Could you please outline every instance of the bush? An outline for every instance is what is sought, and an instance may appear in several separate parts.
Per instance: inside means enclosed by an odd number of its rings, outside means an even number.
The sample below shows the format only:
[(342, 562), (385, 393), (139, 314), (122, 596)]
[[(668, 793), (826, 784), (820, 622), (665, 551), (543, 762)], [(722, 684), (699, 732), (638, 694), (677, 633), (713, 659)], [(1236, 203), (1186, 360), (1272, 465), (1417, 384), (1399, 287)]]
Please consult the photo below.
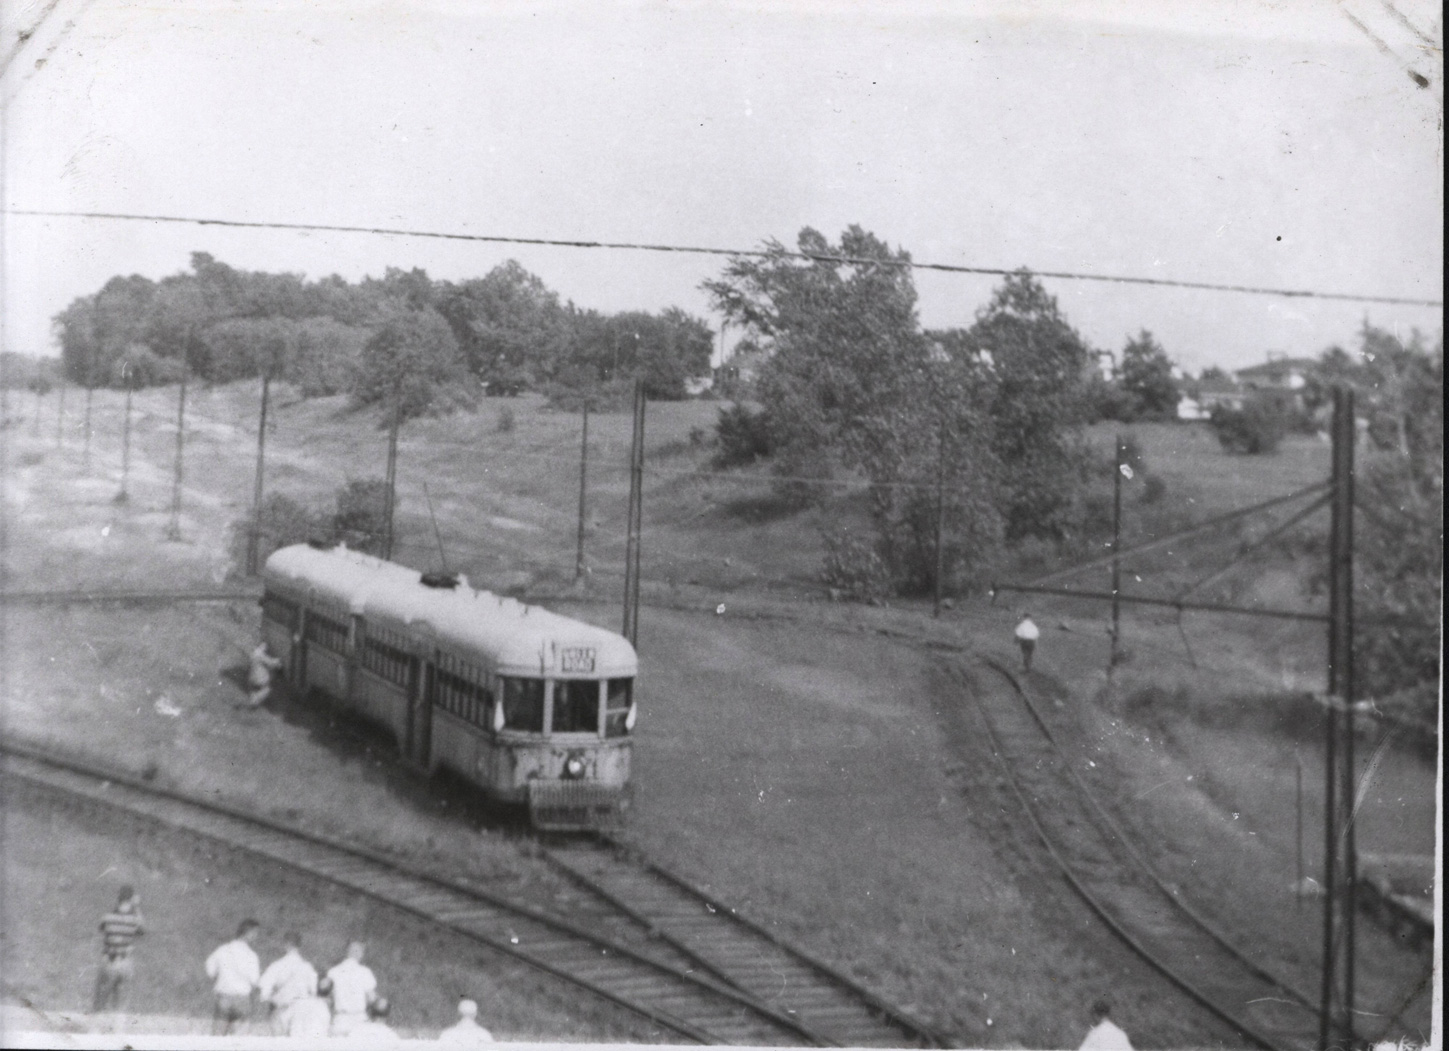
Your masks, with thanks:
[[(258, 554), (259, 566), (275, 551), (283, 547), (314, 540), (330, 542), (335, 539), (334, 521), (323, 512), (316, 512), (296, 500), (281, 493), (273, 493), (263, 500), (258, 528)], [(235, 573), (243, 572), (246, 565), (246, 556), (253, 527), (252, 516), (247, 516), (233, 523), (231, 553)]]
[(338, 490), (336, 497), (336, 511), (331, 523), (333, 537), (356, 549), (372, 553), (380, 553), (386, 526), (387, 489), (385, 481), (380, 479), (352, 479)]
[(1274, 453), (1287, 431), (1288, 419), (1268, 401), (1254, 399), (1245, 403), (1242, 409), (1237, 410), (1224, 406), (1218, 406), (1213, 409), (1209, 422), (1224, 449), (1232, 452), (1251, 455)]
[(506, 406), (498, 413), (497, 424), (497, 431), (500, 433), (511, 433), (515, 427), (515, 416), (511, 407)]
[(716, 426), (719, 449), (714, 461), (716, 466), (723, 468), (748, 465), (773, 453), (773, 443), (767, 417), (763, 411), (753, 412), (741, 403), (727, 409), (721, 409)]
[(847, 528), (824, 531), (824, 580), (827, 585), (842, 592), (848, 597), (863, 601), (876, 600), (886, 597), (892, 590), (891, 573), (886, 561), (880, 554), (874, 541), (870, 536), (853, 532)]

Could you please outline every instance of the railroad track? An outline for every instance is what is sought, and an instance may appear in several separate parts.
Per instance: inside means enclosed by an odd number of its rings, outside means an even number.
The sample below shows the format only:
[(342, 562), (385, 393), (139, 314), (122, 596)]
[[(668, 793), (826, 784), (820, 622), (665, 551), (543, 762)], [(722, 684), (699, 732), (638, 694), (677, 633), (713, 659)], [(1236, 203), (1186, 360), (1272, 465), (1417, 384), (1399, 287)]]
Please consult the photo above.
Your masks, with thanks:
[(1006, 683), (1016, 703), (1000, 703), (989, 690), (973, 691), (986, 730), (1011, 786), (1042, 843), (1075, 892), (1116, 935), (1153, 968), (1249, 1042), (1272, 1051), (1306, 1051), (1317, 1046), (1319, 1005), (1305, 993), (1259, 966), (1170, 889), (1135, 848), (1071, 766), (1027, 692), (1009, 670), (989, 658), (983, 664)]
[(656, 945), (667, 948), (685, 966), (704, 969), (713, 977), (798, 1020), (818, 1043), (855, 1047), (947, 1047), (947, 1041), (901, 1009), (889, 1004), (825, 963), (786, 942), (676, 874), (632, 854), (628, 847), (611, 837), (601, 837), (592, 843), (579, 841), (547, 850), (547, 857), (577, 884), (581, 894), (565, 903), (572, 912), (593, 922), (646, 932)]
[[(624, 930), (620, 916), (637, 928), (633, 915), (596, 915), (590, 925), (499, 896), (457, 880), (431, 874), (366, 848), (333, 840), (235, 807), (200, 800), (104, 766), (54, 754), (10, 740), (0, 743), (2, 775), (75, 799), (124, 812), (276, 862), (332, 884), (367, 895), (517, 959), (640, 1016), (666, 1032), (673, 1042), (766, 1046), (832, 1045), (838, 1042), (788, 1013), (791, 1008), (774, 1005), (719, 977), (716, 964), (708, 967), (669, 937)], [(625, 937), (611, 936), (610, 927)]]

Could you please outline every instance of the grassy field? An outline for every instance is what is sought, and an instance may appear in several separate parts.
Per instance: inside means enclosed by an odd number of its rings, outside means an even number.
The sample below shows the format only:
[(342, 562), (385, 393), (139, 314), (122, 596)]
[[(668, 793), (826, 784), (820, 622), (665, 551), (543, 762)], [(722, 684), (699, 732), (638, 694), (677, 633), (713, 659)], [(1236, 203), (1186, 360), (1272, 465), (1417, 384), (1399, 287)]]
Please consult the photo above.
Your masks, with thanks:
[[(1083, 1004), (1110, 990), (1139, 1046), (1213, 1045), (1223, 1038), (1103, 935), (1026, 856), (1005, 816), (990, 752), (970, 728), (970, 701), (940, 673), (941, 643), (1006, 653), (1017, 601), (963, 600), (937, 621), (918, 600), (877, 608), (827, 602), (819, 585), (819, 524), (862, 513), (857, 495), (793, 516), (774, 509), (758, 476), (717, 478), (691, 432), (711, 427), (717, 404), (692, 402), (650, 406), (636, 806), (631, 835), (654, 856), (703, 882), (971, 1046), (1068, 1046), (1081, 1039)], [(516, 827), (400, 770), (389, 743), (292, 704), (241, 712), (235, 673), (256, 635), (254, 606), (178, 608), (4, 607), (5, 732), (54, 740), (139, 768), (153, 762), (167, 782), (247, 800), (318, 828), (413, 854), (546, 902), (550, 890)], [(1130, 611), (1124, 623), (1129, 660), (1108, 690), (1104, 609), (1064, 598), (1030, 603), (1043, 629), (1040, 684), (1056, 691), (1075, 741), (1102, 759), (1099, 787), (1194, 894), (1244, 931), (1274, 931), (1264, 950), (1294, 962), (1303, 931), (1292, 917), (1294, 770), (1300, 757), (1311, 780), (1316, 746), (1241, 714), (1288, 691), (1320, 687), (1324, 658), (1319, 627)], [(6, 431), (4, 585), (7, 589), (216, 583), (232, 573), (233, 529), (250, 508), (255, 450), (256, 385), (190, 392), (182, 540), (167, 541), (175, 431), (175, 389), (138, 393), (128, 501), (114, 502), (120, 483), (119, 398), (97, 391), (88, 467), (80, 429), (82, 395), (69, 392), (64, 448), (56, 448), (56, 395)], [(476, 412), (407, 424), (399, 453), (401, 560), (428, 569), (440, 561), (427, 506), (431, 498), (448, 563), (478, 585), (554, 597), (550, 605), (613, 628), (618, 625), (629, 419), (617, 413), (591, 416), (586, 581), (573, 587), (580, 419), (527, 398), (485, 401)], [(1168, 485), (1158, 505), (1128, 488), (1126, 530), (1135, 539), (1313, 483), (1327, 472), (1327, 445), (1293, 437), (1276, 457), (1227, 457), (1199, 427), (1134, 427), (1149, 469)], [(374, 418), (336, 399), (302, 402), (281, 394), (268, 438), (268, 488), (324, 508), (347, 478), (381, 477), (386, 437)], [(1361, 841), (1424, 854), (1433, 850), (1433, 767), (1395, 752), (1359, 817)], [(1131, 566), (1128, 587), (1146, 590), (1195, 576), (1242, 537)], [(1224, 584), (1237, 599), (1298, 604), (1298, 567), (1265, 560)], [(95, 876), (37, 900), (40, 913), (109, 893), (112, 877)], [(546, 1001), (522, 1032), (549, 1032), (556, 1019)], [(69, 998), (74, 989), (51, 977), (29, 992)], [(1382, 987), (1402, 981), (1399, 964), (1383, 968)], [(1110, 450), (1112, 428), (1088, 436)]]

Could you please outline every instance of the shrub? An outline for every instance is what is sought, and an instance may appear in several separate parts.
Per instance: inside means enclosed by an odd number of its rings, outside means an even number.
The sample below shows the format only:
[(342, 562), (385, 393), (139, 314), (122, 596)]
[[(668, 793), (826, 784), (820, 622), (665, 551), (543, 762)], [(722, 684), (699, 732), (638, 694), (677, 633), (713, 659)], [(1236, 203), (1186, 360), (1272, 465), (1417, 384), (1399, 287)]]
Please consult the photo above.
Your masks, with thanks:
[(753, 412), (743, 404), (737, 404), (730, 408), (720, 410), (716, 428), (719, 450), (715, 458), (715, 465), (722, 468), (748, 465), (773, 453), (773, 443), (768, 420), (764, 411)]
[(331, 523), (333, 536), (353, 548), (379, 554), (386, 527), (387, 490), (385, 481), (380, 479), (354, 479), (349, 481), (336, 493), (336, 511)]
[(876, 542), (869, 536), (841, 528), (824, 531), (824, 580), (827, 585), (842, 592), (848, 597), (864, 601), (881, 599), (892, 591), (890, 568), (877, 549)]
[[(280, 548), (313, 540), (331, 541), (336, 538), (333, 521), (324, 513), (314, 511), (295, 499), (280, 493), (273, 493), (263, 500), (258, 524), (258, 552), (259, 566), (272, 553)], [(235, 572), (242, 572), (246, 565), (246, 556), (253, 527), (253, 518), (249, 514), (233, 523), (231, 549), (232, 561)]]
[(498, 413), (497, 424), (497, 431), (500, 433), (511, 433), (515, 427), (515, 416), (511, 407), (506, 406)]
[(1166, 494), (1168, 487), (1166, 481), (1156, 474), (1146, 474), (1144, 478), (1144, 488), (1140, 499), (1143, 504), (1155, 504), (1161, 501)]
[(1214, 408), (1209, 421), (1223, 448), (1231, 452), (1252, 455), (1274, 453), (1287, 431), (1288, 420), (1274, 405), (1265, 400), (1254, 399), (1245, 403), (1242, 409), (1234, 409), (1221, 405)]

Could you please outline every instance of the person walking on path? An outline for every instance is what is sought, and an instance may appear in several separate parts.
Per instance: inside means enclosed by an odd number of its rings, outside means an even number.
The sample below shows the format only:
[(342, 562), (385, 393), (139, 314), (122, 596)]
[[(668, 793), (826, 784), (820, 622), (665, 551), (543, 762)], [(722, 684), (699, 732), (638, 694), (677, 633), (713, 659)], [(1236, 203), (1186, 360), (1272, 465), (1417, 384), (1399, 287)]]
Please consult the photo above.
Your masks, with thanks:
[(253, 947), (260, 930), (260, 924), (255, 919), (245, 919), (239, 925), (236, 937), (214, 950), (205, 963), (205, 974), (212, 980), (215, 1000), (212, 1035), (229, 1035), (237, 1023), (245, 1021), (251, 1015), (252, 995), (260, 980), (260, 962)]
[(1035, 648), (1040, 632), (1032, 620), (1029, 613), (1023, 613), (1014, 632), (1015, 637), (1021, 650), (1024, 670), (1030, 672)]
[(367, 1022), (367, 1009), (377, 998), (377, 982), (373, 972), (362, 963), (365, 955), (365, 944), (359, 941), (349, 943), (346, 958), (328, 971), (327, 976), (333, 987), (332, 997), (334, 1012), (332, 1036), (346, 1036), (355, 1027)]
[(493, 1038), (491, 1033), (477, 1022), (478, 1007), (477, 1002), (469, 998), (459, 1000), (458, 1009), (459, 1020), (452, 1026), (443, 1030), (438, 1039), (445, 1046), (461, 1048), (476, 1047), (492, 1042)]
[(134, 976), (133, 946), (137, 938), (144, 934), (144, 922), (140, 909), (139, 898), (131, 885), (123, 885), (119, 890), (116, 907), (102, 918), (99, 927), (103, 940), (102, 957), (95, 990), (93, 1006), (94, 1012), (123, 1011), (128, 1000), (129, 987)]
[(1091, 1014), (1093, 1024), (1078, 1051), (1133, 1051), (1131, 1043), (1125, 1032), (1109, 1019), (1111, 1008), (1110, 1002), (1104, 998), (1094, 1001)]
[(315, 968), (300, 955), (301, 936), (296, 932), (288, 932), (284, 937), (284, 954), (272, 963), (262, 972), (258, 983), (259, 999), (269, 1005), (272, 1012), (272, 1027), (275, 1035), (284, 1035), (288, 1032), (290, 1012), (295, 1004), (316, 995), (318, 977)]
[(250, 658), (249, 681), (251, 688), (249, 699), (249, 705), (254, 708), (262, 705), (270, 695), (272, 673), (282, 667), (283, 662), (269, 653), (266, 643), (264, 641), (252, 651)]

